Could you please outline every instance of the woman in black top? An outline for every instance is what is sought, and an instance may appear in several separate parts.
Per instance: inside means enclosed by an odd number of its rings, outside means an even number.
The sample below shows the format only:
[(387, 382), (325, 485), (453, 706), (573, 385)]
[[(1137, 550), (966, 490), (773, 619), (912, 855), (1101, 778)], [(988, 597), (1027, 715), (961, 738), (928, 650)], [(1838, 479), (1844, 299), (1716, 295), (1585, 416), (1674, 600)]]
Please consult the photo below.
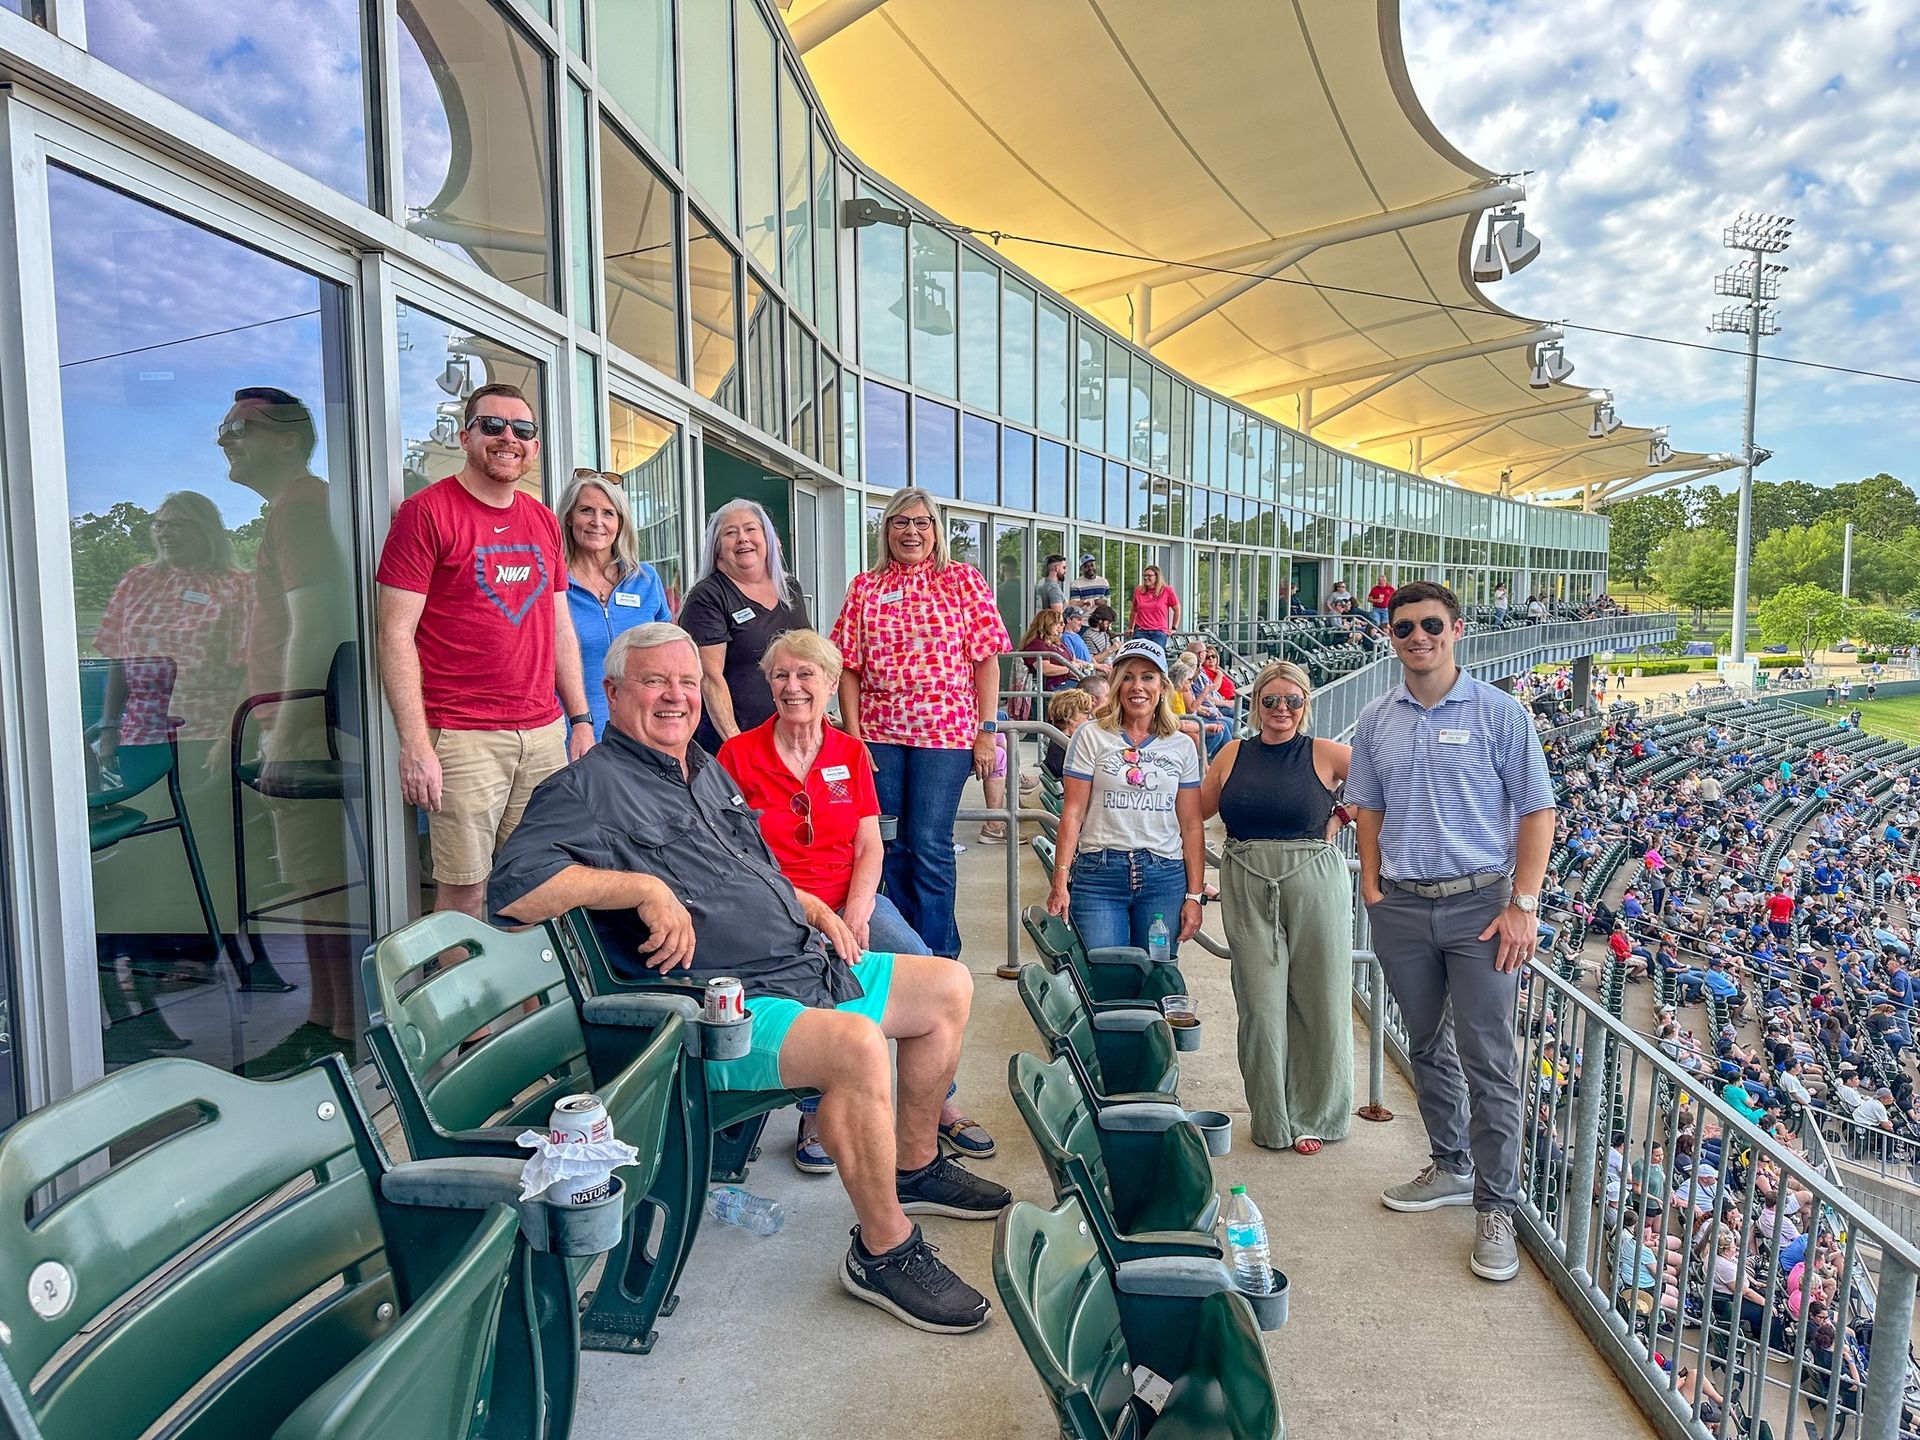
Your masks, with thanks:
[(784, 571), (779, 540), (766, 511), (752, 500), (737, 499), (724, 504), (707, 522), (699, 577), (684, 599), (678, 620), (698, 644), (703, 672), (701, 686), (703, 714), (695, 739), (711, 755), (724, 740), (766, 722), (773, 715), (772, 693), (758, 666), (772, 639), (785, 631), (812, 628), (798, 583)]
[(1202, 784), (1203, 813), (1221, 816), (1229, 836), (1220, 867), (1221, 898), (1238, 1014), (1238, 1051), (1256, 1145), (1311, 1155), (1346, 1135), (1353, 1106), (1353, 1064), (1351, 1012), (1352, 900), (1346, 861), (1330, 842), (1346, 820), (1336, 800), (1348, 774), (1350, 747), (1307, 734), (1311, 682), (1301, 667), (1278, 661), (1257, 675), (1249, 697), (1258, 732), (1249, 739), (1230, 741), (1213, 761)]

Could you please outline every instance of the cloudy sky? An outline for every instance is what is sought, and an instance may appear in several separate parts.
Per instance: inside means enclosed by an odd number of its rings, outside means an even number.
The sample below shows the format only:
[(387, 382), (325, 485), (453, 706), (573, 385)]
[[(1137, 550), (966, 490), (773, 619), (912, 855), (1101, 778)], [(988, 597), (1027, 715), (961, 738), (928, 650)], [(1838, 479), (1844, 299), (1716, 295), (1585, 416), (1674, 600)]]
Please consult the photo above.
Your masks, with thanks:
[[(1495, 171), (1531, 169), (1528, 220), (1545, 238), (1541, 259), (1488, 291), (1501, 305), (1532, 316), (1744, 348), (1741, 336), (1708, 336), (1705, 323), (1726, 301), (1713, 295), (1713, 277), (1736, 258), (1721, 247), (1721, 228), (1742, 209), (1786, 212), (1799, 220), (1779, 310), (1783, 333), (1762, 345), (1771, 353), (1917, 377), (1920, 366), (1920, 0), (1402, 0), (1406, 50), (1418, 92), (1441, 130), (1468, 156)], [(1920, 386), (1762, 363), (1758, 443), (1775, 451), (1763, 478), (1839, 482), (1886, 470), (1920, 487)], [(1581, 383), (1610, 386), (1628, 424), (1671, 424), (1675, 447), (1707, 451), (1740, 448), (1745, 359), (1575, 333), (1566, 345)]]

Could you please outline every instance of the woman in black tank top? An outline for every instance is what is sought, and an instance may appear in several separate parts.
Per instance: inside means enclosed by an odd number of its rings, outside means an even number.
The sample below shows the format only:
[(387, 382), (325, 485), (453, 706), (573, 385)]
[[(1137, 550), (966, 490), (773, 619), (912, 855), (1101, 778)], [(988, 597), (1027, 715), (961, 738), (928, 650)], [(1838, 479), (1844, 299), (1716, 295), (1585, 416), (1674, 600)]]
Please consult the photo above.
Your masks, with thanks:
[(1328, 1141), (1345, 1138), (1354, 1102), (1351, 1012), (1352, 894), (1346, 860), (1329, 841), (1346, 821), (1336, 798), (1346, 778), (1351, 748), (1307, 733), (1311, 689), (1308, 674), (1291, 662), (1276, 662), (1260, 672), (1249, 692), (1255, 735), (1226, 745), (1210, 766), (1202, 788), (1203, 812), (1222, 817), (1228, 837), (1220, 869), (1221, 898), (1238, 1014), (1238, 1051), (1256, 1145), (1313, 1155)]

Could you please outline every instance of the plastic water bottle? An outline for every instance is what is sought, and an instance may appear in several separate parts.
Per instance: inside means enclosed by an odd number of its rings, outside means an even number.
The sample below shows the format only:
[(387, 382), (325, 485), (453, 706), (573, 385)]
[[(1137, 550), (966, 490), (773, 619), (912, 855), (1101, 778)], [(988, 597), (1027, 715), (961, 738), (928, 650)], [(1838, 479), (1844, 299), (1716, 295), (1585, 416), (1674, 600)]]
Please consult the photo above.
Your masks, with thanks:
[(1148, 933), (1148, 954), (1151, 962), (1157, 964), (1171, 963), (1172, 935), (1162, 915), (1156, 913)]
[(1247, 1194), (1246, 1185), (1231, 1187), (1230, 1198), (1223, 1217), (1226, 1232), (1230, 1264), (1237, 1287), (1248, 1293), (1265, 1294), (1271, 1292), (1273, 1280), (1267, 1231), (1261, 1212)]
[(776, 1201), (754, 1195), (737, 1186), (727, 1185), (711, 1190), (708, 1209), (711, 1215), (722, 1223), (745, 1228), (758, 1235), (767, 1236), (778, 1232), (784, 1224), (785, 1216), (783, 1207)]

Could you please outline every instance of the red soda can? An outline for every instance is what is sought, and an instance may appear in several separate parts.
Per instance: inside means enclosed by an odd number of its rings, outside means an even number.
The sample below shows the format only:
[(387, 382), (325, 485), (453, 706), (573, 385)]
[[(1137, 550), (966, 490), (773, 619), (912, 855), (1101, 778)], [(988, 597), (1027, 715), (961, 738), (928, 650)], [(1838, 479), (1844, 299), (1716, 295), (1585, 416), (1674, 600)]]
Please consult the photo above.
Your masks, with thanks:
[(717, 977), (708, 981), (705, 992), (704, 1019), (709, 1024), (731, 1025), (745, 1019), (744, 991), (740, 981), (731, 977)]

